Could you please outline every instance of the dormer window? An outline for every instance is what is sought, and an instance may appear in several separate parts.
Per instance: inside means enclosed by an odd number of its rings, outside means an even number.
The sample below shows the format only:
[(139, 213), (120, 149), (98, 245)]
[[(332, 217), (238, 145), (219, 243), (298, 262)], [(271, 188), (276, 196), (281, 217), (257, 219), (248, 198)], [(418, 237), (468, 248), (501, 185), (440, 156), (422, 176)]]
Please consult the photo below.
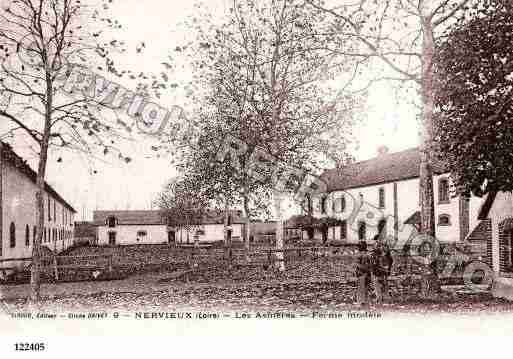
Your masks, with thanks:
[(109, 228), (113, 228), (116, 227), (117, 223), (117, 221), (115, 217), (113, 216), (111, 216), (107, 218), (107, 225)]

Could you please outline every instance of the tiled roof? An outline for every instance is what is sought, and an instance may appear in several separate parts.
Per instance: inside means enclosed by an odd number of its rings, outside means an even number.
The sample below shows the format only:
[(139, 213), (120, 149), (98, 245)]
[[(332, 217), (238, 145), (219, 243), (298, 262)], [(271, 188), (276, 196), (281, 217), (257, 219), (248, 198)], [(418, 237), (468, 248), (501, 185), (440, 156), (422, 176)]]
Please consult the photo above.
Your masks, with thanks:
[[(165, 213), (160, 210), (129, 210), (123, 211), (107, 210), (105, 211), (94, 211), (93, 216), (93, 221), (96, 226), (100, 226), (105, 225), (107, 218), (112, 216), (116, 218), (119, 225), (152, 225), (165, 224)], [(210, 210), (206, 213), (202, 224), (224, 224), (224, 211), (220, 210)], [(232, 218), (232, 223), (237, 224), (245, 223), (245, 219), (241, 215), (240, 211), (231, 210)]]
[[(415, 178), (419, 177), (420, 152), (417, 147), (399, 152), (386, 154), (364, 161), (351, 164), (340, 168), (327, 170), (323, 173), (321, 177), (327, 185), (328, 191), (343, 190), (390, 182)], [(448, 172), (441, 162), (436, 161), (433, 165), (433, 173), (438, 174)]]
[(119, 225), (146, 225), (165, 224), (162, 214), (161, 210), (126, 210), (122, 211), (114, 210), (104, 210), (100, 211), (93, 211), (93, 223), (98, 226), (105, 225), (107, 218), (111, 217), (115, 217)]
[[(0, 142), (1, 155), (3, 160), (7, 161), (17, 168), (18, 170), (27, 175), (27, 176), (33, 183), (37, 183), (37, 173), (29, 166), (27, 162), (18, 155), (17, 155), (9, 144), (2, 142)], [(45, 181), (45, 188), (46, 192), (56, 199), (60, 203), (74, 213), (77, 211), (66, 201), (47, 183)]]

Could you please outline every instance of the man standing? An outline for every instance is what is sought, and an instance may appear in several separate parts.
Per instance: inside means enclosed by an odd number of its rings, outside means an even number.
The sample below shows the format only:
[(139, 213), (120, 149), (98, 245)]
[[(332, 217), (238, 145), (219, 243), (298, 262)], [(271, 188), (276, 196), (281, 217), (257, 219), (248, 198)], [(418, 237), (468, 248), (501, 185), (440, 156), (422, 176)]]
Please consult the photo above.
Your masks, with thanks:
[(379, 237), (377, 238), (376, 247), (372, 253), (371, 258), (372, 266), (373, 282), (376, 296), (376, 300), (378, 303), (382, 303), (384, 299), (389, 299), (390, 295), (389, 293), (388, 278), (391, 272), (393, 261), (390, 250), (387, 245), (382, 242)]
[(358, 256), (356, 268), (357, 286), (356, 303), (360, 305), (364, 305), (368, 303), (368, 297), (370, 281), (371, 273), (371, 259), (367, 251), (367, 243), (363, 241), (358, 244)]

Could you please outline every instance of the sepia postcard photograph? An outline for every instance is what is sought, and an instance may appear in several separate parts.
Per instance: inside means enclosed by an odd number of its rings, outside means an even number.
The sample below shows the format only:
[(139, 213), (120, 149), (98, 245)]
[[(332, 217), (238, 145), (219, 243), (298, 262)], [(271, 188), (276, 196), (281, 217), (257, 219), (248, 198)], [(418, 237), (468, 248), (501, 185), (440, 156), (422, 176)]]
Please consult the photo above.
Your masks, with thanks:
[(513, 121), (513, 60), (513, 0), (0, 0), (0, 357), (13, 358), (31, 351), (42, 357), (109, 355), (136, 357), (152, 355), (199, 357), (221, 350), (223, 357), (301, 356), (406, 356), (474, 356), (505, 355), (498, 347), (478, 340), (501, 337), (504, 346), (513, 332)]

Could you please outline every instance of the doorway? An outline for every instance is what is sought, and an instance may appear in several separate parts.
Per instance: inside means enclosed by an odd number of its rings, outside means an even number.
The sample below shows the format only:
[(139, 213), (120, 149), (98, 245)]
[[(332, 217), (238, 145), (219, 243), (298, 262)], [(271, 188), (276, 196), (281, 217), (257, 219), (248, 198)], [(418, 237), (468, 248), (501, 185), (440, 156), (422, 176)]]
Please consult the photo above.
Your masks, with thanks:
[(168, 244), (174, 244), (176, 240), (176, 238), (175, 231), (169, 231), (168, 234)]
[(116, 245), (116, 232), (108, 232), (108, 244), (111, 245)]

